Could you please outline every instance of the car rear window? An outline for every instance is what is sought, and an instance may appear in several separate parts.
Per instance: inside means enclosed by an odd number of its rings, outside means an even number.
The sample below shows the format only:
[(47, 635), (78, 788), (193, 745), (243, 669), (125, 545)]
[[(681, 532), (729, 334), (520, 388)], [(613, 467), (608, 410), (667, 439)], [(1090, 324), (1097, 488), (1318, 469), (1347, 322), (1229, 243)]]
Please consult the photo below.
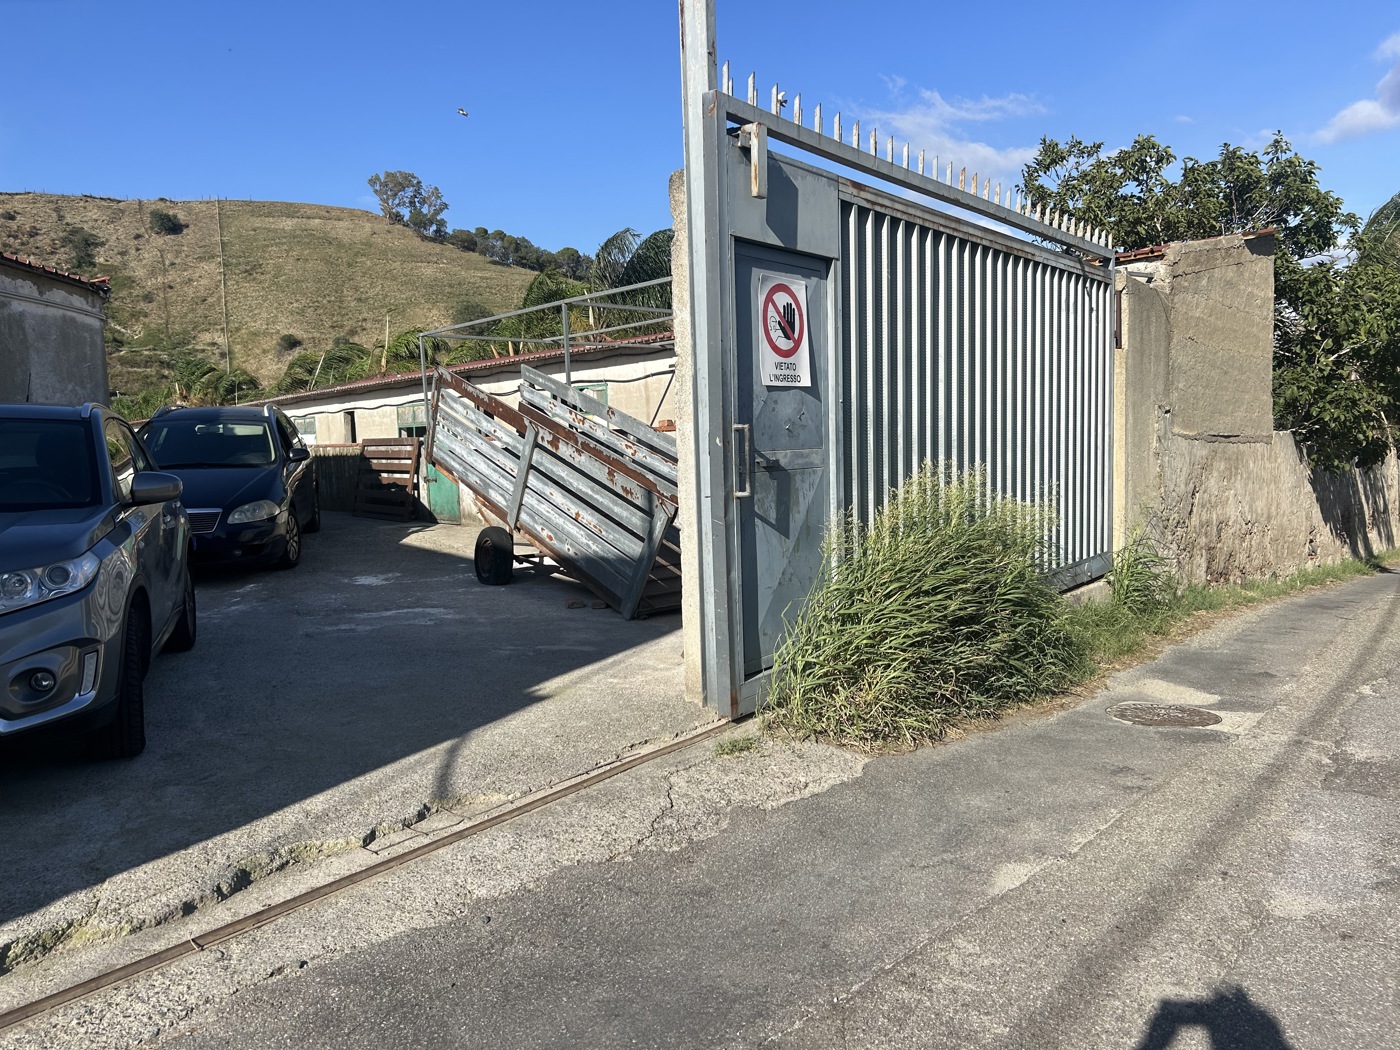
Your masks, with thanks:
[(0, 419), (0, 511), (23, 511), (49, 509), (67, 509), (98, 505), (101, 499), (90, 423), (77, 420)]
[(152, 420), (141, 431), (142, 441), (159, 468), (163, 470), (199, 467), (222, 467), (267, 466), (276, 461), (270, 430), (264, 422), (204, 421), (186, 418), (172, 417)]

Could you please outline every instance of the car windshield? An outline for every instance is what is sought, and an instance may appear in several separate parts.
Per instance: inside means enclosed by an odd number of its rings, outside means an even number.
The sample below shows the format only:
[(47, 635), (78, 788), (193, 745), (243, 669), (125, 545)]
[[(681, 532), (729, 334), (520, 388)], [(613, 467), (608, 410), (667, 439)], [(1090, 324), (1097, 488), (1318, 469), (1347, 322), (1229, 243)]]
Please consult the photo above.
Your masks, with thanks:
[(78, 420), (47, 420), (0, 418), (0, 512), (77, 508), (97, 505), (101, 497), (90, 423)]
[(264, 422), (236, 422), (182, 418), (176, 416), (152, 420), (141, 430), (141, 438), (160, 470), (199, 467), (232, 467), (267, 466), (275, 461), (274, 447), (269, 427)]

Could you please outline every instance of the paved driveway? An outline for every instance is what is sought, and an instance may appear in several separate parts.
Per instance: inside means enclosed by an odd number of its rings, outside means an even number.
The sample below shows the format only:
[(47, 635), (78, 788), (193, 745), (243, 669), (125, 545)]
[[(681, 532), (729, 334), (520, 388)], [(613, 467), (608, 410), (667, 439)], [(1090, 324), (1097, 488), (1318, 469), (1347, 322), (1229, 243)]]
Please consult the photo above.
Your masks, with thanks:
[(199, 579), (200, 637), (194, 652), (157, 659), (147, 680), (148, 748), (134, 761), (92, 764), (65, 750), (0, 754), (0, 837), (7, 875), (0, 883), (0, 958), (11, 966), (51, 947), (155, 925), (236, 893), (272, 871), (366, 848), (383, 849), (437, 821), (456, 820), (591, 768), (645, 741), (669, 738), (712, 718), (683, 698), (678, 614), (628, 623), (573, 583), (523, 570), (508, 588), (484, 588), (473, 577), (474, 527), (394, 525), (327, 513), (323, 533), (308, 538), (303, 562), (296, 571), (210, 574)]

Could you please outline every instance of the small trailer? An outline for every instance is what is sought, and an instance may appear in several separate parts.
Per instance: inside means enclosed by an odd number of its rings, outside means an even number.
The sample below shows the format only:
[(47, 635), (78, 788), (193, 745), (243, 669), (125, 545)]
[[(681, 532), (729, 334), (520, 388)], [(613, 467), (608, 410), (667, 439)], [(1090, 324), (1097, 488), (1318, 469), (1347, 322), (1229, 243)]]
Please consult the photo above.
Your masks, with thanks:
[(680, 535), (677, 526), (677, 452), (674, 438), (528, 366), (523, 366), (519, 409), (441, 367), (435, 370), (430, 403), (426, 454), (428, 461), (466, 487), (485, 516), (501, 524), (483, 529), (475, 548), (477, 579), (490, 586), (510, 582), (515, 562), (545, 565), (547, 559), (628, 619), (681, 607)]

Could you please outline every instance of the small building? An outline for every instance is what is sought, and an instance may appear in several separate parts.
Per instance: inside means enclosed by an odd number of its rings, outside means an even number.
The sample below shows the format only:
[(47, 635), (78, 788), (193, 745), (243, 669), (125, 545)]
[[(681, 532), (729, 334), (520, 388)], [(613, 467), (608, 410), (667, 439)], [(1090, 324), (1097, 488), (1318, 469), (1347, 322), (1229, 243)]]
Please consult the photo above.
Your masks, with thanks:
[(106, 403), (109, 396), (109, 379), (104, 342), (105, 302), (111, 291), (107, 278), (91, 279), (0, 252), (0, 402), (78, 404), (91, 401)]
[[(307, 444), (339, 444), (394, 437), (421, 436), (425, 428), (424, 397), (420, 371), (371, 378), (269, 399), (292, 418)], [(664, 420), (673, 419), (675, 352), (669, 337), (664, 342), (590, 346), (573, 349), (569, 356), (569, 383), (614, 408), (664, 429)], [(521, 367), (523, 363), (561, 380), (566, 376), (563, 351), (554, 349), (452, 365), (449, 369), (491, 394), (516, 403)]]
[[(345, 511), (353, 507), (362, 457), (357, 443), (426, 435), (426, 416), (422, 373), (418, 371), (371, 378), (269, 399), (291, 417), (304, 441), (314, 447), (323, 508)], [(604, 343), (573, 347), (568, 355), (567, 382), (606, 404), (662, 430), (672, 429), (676, 411), (674, 342), (669, 332), (659, 337), (615, 344)], [(527, 365), (564, 382), (566, 373), (565, 353), (560, 348), (451, 365), (449, 370), (498, 398), (517, 405), (522, 365)], [(439, 521), (475, 521), (478, 513), (468, 493), (430, 466), (423, 466), (419, 481), (420, 513)]]

